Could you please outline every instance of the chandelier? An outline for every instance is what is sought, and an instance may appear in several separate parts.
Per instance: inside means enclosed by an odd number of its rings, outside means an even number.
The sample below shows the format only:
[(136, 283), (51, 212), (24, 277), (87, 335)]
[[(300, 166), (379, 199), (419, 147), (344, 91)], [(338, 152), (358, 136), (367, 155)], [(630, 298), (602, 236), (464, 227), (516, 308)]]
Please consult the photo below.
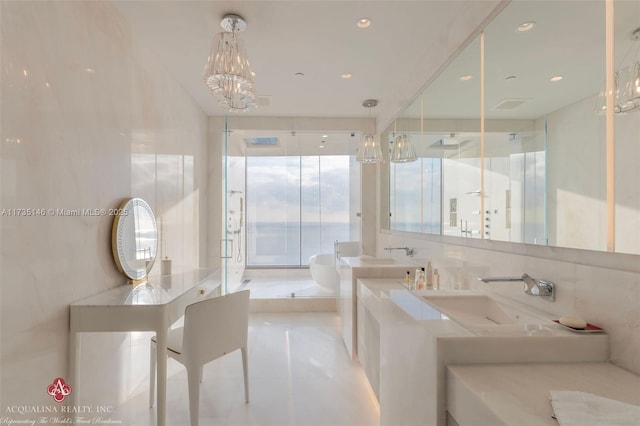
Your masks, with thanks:
[(359, 162), (369, 164), (374, 163), (378, 163), (382, 161), (382, 152), (380, 144), (377, 140), (375, 134), (375, 126), (373, 123), (373, 115), (372, 110), (378, 103), (378, 101), (374, 99), (369, 99), (362, 102), (363, 107), (367, 108), (368, 113), (368, 121), (365, 122), (364, 130), (362, 138), (356, 150), (356, 160)]
[(212, 48), (205, 67), (203, 79), (221, 106), (225, 107), (232, 112), (242, 112), (250, 110), (255, 106), (254, 79), (254, 74), (251, 69), (244, 45), (238, 34), (247, 28), (247, 24), (241, 16), (233, 14), (229, 14), (224, 16), (220, 24), (224, 31), (214, 37)]
[[(632, 45), (627, 53), (626, 58), (635, 44), (636, 52), (633, 62), (615, 73), (615, 86), (613, 94), (614, 102), (614, 114), (619, 115), (635, 111), (640, 111), (640, 28), (637, 28), (631, 35)], [(596, 110), (597, 113), (602, 114), (606, 112), (606, 98), (607, 92), (601, 91), (599, 95)]]

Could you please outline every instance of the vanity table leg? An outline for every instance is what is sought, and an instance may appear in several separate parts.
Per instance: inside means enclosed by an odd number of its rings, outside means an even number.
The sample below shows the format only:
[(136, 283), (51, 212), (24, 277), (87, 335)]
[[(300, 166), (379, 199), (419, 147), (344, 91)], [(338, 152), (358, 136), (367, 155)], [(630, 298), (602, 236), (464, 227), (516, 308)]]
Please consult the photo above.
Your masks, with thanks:
[(80, 340), (73, 324), (73, 318), (72, 320), (72, 324), (70, 328), (68, 354), (68, 382), (70, 383), (72, 391), (70, 395), (70, 403), (72, 407), (77, 405), (78, 401), (79, 381), (79, 364), (78, 364), (80, 348), (79, 346)]
[(157, 331), (156, 337), (157, 351), (157, 378), (156, 382), (157, 386), (157, 422), (158, 426), (165, 426), (166, 422), (166, 388), (167, 366), (167, 356), (166, 352), (167, 348), (167, 328), (162, 328)]

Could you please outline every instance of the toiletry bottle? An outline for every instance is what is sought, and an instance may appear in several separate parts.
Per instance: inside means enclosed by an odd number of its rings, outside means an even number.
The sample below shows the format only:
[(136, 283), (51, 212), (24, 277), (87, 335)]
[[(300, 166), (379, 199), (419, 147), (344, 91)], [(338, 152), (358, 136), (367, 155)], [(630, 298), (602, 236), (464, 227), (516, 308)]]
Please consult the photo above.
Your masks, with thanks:
[(439, 290), (440, 286), (440, 276), (439, 272), (437, 268), (434, 269), (433, 278), (433, 289), (435, 290)]
[(433, 272), (431, 262), (429, 261), (427, 265), (426, 276), (426, 289), (428, 290), (432, 290), (433, 288)]
[(426, 268), (422, 267), (419, 273), (418, 284), (416, 289), (419, 290), (424, 290), (425, 288), (425, 269)]
[(416, 269), (415, 271), (414, 278), (414, 282), (413, 289), (415, 290), (419, 289), (418, 288), (420, 277), (420, 269)]
[(410, 271), (407, 271), (406, 274), (405, 279), (405, 283), (406, 287), (410, 290), (412, 290), (413, 281), (411, 278)]

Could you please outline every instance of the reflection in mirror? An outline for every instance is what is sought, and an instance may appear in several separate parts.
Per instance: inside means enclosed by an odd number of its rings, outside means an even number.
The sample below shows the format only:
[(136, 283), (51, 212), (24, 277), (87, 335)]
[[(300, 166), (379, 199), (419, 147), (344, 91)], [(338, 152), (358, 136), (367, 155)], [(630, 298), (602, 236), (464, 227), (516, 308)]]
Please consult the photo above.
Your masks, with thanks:
[(443, 228), (443, 235), (449, 235), (476, 238), (481, 238), (482, 231), (480, 213), (481, 209), (480, 160), (480, 145), (479, 132), (452, 132), (444, 134), (434, 134), (429, 141), (431, 150), (440, 150), (442, 157), (443, 181), (443, 215), (446, 219)]
[(151, 269), (156, 258), (158, 237), (155, 217), (151, 208), (145, 201), (139, 198), (133, 198), (126, 201), (120, 206), (119, 213), (115, 218), (112, 231), (112, 250), (118, 269), (134, 283), (146, 279), (148, 273)]
[[(413, 132), (421, 162), (428, 158), (440, 164), (440, 229), (433, 227), (427, 213), (435, 202), (428, 203), (430, 183), (437, 183), (435, 164), (427, 173), (425, 168), (401, 169), (393, 165), (381, 172), (382, 182), (388, 182), (389, 193), (382, 192), (383, 211), (389, 209), (391, 222), (382, 215), (383, 227), (401, 230), (594, 250), (607, 250), (607, 230), (615, 230), (615, 252), (640, 253), (640, 195), (638, 191), (640, 154), (640, 108), (630, 107), (630, 88), (640, 93), (632, 78), (640, 71), (640, 2), (615, 0), (615, 64), (619, 92), (626, 93), (625, 108), (615, 108), (615, 184), (607, 188), (606, 125), (599, 96), (605, 84), (605, 2), (557, 1), (553, 2), (521, 1), (509, 3), (484, 31), (484, 134), (480, 128), (480, 42), (477, 38), (461, 52), (397, 119), (403, 128)], [(607, 194), (615, 194), (615, 222), (607, 216)], [(389, 141), (393, 130), (391, 126), (383, 140)], [(480, 152), (483, 139), (484, 157)]]
[[(391, 180), (393, 198), (390, 218), (391, 224), (391, 229), (412, 232), (424, 232), (421, 207), (421, 182), (422, 156), (416, 151), (417, 160), (413, 161), (396, 162), (392, 159), (389, 163), (389, 173)], [(391, 158), (395, 149), (397, 153), (397, 144), (402, 143), (412, 144), (415, 152), (416, 140), (420, 141), (420, 133), (415, 131), (415, 124), (420, 121), (409, 118), (395, 120), (393, 133), (389, 139)]]
[[(485, 117), (488, 131), (495, 123), (511, 132), (506, 138), (491, 140), (487, 137), (486, 190), (491, 239), (588, 249), (606, 250), (604, 150), (605, 119), (595, 113), (598, 89), (604, 82), (605, 57), (604, 2), (583, 2), (561, 1), (545, 3), (524, 1), (510, 3), (490, 24), (485, 31), (486, 73)], [(547, 198), (545, 203), (545, 168)]]
[(629, 109), (629, 98), (634, 97), (635, 109), (625, 114), (615, 114), (615, 159), (616, 163), (615, 172), (615, 248), (617, 252), (640, 254), (640, 166), (640, 88), (640, 1), (624, 1), (618, 0), (614, 2), (615, 10), (615, 48), (616, 70), (627, 76), (626, 83), (622, 85), (623, 81), (619, 78), (617, 83), (626, 89), (627, 99), (625, 103)]
[[(480, 43), (478, 37), (466, 47), (456, 58), (395, 121), (396, 131), (407, 133), (416, 144), (418, 161), (410, 164), (389, 164), (389, 208), (391, 220), (388, 229), (436, 234), (480, 237), (480, 223), (477, 191), (480, 187), (479, 135), (480, 129), (479, 111)], [(392, 141), (394, 132), (393, 124), (385, 134), (392, 135), (382, 140)]]
[(544, 191), (545, 187), (545, 158), (544, 133), (533, 131), (487, 133), (485, 138), (487, 149), (485, 153), (485, 205), (484, 226), (485, 238), (497, 240), (535, 244), (546, 244), (545, 227)]

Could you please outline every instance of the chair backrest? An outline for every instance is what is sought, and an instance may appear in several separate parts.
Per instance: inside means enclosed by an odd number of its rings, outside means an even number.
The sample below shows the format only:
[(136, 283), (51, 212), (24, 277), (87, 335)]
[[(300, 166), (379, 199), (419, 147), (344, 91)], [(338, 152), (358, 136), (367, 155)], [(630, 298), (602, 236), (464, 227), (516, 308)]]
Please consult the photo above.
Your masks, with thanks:
[(247, 345), (249, 306), (249, 289), (221, 296), (211, 298), (186, 306), (185, 313), (183, 339), (183, 348), (184, 356), (191, 362), (203, 364)]

